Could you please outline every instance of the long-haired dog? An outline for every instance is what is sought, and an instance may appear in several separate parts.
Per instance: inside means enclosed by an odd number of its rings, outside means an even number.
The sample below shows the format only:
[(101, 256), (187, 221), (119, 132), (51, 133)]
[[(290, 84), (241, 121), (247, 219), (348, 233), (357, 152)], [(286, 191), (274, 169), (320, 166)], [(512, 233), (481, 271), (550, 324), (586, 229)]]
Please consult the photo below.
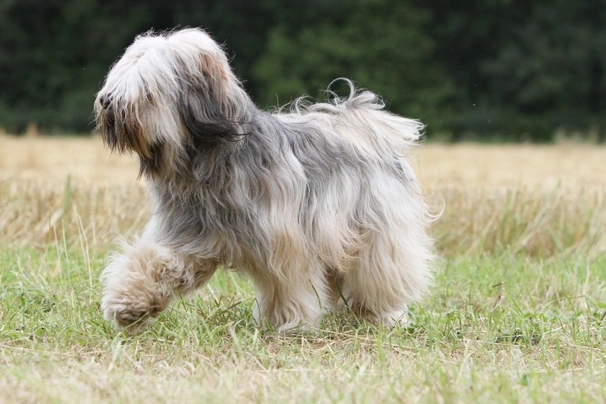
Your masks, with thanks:
[(142, 235), (112, 258), (102, 276), (105, 286), (102, 307), (106, 319), (115, 321), (119, 327), (135, 329), (147, 319), (159, 315), (175, 297), (203, 286), (218, 268), (234, 269), (251, 276), (257, 288), (257, 319), (268, 321), (280, 331), (317, 325), (326, 309), (346, 309), (385, 326), (405, 320), (408, 304), (420, 298), (432, 279), (433, 242), (428, 233), (429, 214), (416, 178), (405, 157), (420, 136), (422, 126), (418, 121), (399, 117), (383, 110), (384, 104), (370, 91), (356, 91), (348, 80), (351, 93), (344, 99), (333, 98), (329, 103), (310, 104), (298, 99), (287, 113), (270, 113), (258, 110), (231, 70), (224, 50), (201, 29), (185, 29), (161, 34), (149, 33), (138, 37), (110, 71), (94, 105), (96, 121), (105, 143), (113, 150), (136, 153), (140, 160), (140, 173), (146, 178), (151, 202), (152, 216)]

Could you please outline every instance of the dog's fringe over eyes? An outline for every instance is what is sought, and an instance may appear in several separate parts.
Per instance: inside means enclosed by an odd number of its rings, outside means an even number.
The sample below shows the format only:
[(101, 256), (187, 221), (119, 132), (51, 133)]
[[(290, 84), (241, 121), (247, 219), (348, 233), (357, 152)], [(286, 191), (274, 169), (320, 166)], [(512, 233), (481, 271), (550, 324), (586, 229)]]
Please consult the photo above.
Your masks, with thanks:
[(138, 153), (149, 192), (152, 215), (141, 236), (122, 246), (121, 252), (112, 256), (102, 276), (105, 287), (102, 306), (105, 318), (133, 331), (166, 308), (173, 297), (202, 287), (218, 268), (232, 268), (251, 277), (257, 289), (258, 324), (269, 323), (281, 331), (300, 330), (318, 325), (324, 310), (350, 310), (369, 320), (386, 325), (405, 323), (408, 305), (421, 299), (431, 283), (434, 261), (433, 242), (428, 233), (430, 218), (419, 184), (407, 158), (421, 135), (422, 123), (386, 112), (383, 103), (373, 92), (357, 90), (345, 79), (351, 93), (342, 99), (332, 95), (329, 103), (313, 103), (300, 99), (275, 113), (262, 112), (255, 106), (232, 71), (222, 48), (201, 29), (185, 29), (157, 34), (151, 32), (138, 37), (109, 72), (94, 104), (96, 121), (105, 143), (113, 150)]

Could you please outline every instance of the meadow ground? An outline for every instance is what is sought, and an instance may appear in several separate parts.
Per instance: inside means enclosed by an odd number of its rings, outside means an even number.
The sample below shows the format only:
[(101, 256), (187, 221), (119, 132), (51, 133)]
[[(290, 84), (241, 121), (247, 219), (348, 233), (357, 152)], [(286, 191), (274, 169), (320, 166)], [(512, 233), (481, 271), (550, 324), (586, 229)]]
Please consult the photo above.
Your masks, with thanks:
[(0, 137), (0, 402), (454, 402), (606, 402), (606, 148), (588, 145), (562, 144), (552, 146), (428, 145), (414, 152), (416, 166), (435, 211), (445, 210), (433, 227), (442, 259), (433, 292), (424, 302), (411, 308), (414, 320), (407, 328), (382, 329), (343, 315), (328, 315), (317, 333), (301, 336), (283, 336), (270, 329), (257, 329), (251, 317), (253, 298), (251, 283), (229, 272), (219, 273), (201, 293), (177, 302), (142, 333), (133, 337), (117, 332), (101, 318), (99, 304), (101, 289), (97, 278), (118, 234), (134, 235), (147, 220), (147, 203), (134, 158), (111, 156), (98, 139), (22, 138)]

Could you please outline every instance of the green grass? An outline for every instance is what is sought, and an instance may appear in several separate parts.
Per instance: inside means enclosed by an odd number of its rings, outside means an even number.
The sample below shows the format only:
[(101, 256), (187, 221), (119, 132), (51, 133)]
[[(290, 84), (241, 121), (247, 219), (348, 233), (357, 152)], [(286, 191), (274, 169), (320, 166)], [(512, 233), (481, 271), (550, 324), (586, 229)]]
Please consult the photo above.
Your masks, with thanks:
[(0, 387), (2, 402), (303, 402), (532, 402), (593, 403), (606, 401), (606, 256), (600, 253), (590, 258), (574, 252), (551, 259), (529, 258), (514, 253), (459, 255), (444, 259), (433, 293), (425, 302), (412, 308), (414, 322), (406, 328), (381, 329), (347, 316), (329, 314), (318, 331), (309, 335), (283, 336), (270, 329), (257, 329), (252, 318), (253, 295), (251, 283), (231, 273), (220, 272), (200, 294), (178, 301), (142, 333), (134, 337), (118, 332), (101, 318), (99, 274), (107, 251), (90, 250), (85, 243), (57, 244), (38, 249), (7, 246), (0, 250)]

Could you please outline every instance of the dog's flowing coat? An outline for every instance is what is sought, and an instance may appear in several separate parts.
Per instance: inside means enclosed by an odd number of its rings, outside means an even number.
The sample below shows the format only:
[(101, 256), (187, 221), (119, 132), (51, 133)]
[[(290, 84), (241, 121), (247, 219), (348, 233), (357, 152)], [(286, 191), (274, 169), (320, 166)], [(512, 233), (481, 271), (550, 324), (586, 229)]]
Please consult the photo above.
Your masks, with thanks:
[(112, 258), (103, 275), (105, 291), (102, 303), (105, 318), (132, 329), (164, 310), (174, 296), (202, 287), (219, 267), (232, 268), (251, 276), (257, 288), (258, 319), (265, 319), (280, 330), (317, 325), (324, 310), (348, 308), (359, 315), (387, 325), (404, 320), (408, 304), (419, 299), (431, 281), (432, 240), (427, 233), (429, 218), (418, 182), (405, 157), (420, 135), (421, 123), (385, 112), (379, 98), (369, 91), (356, 92), (350, 82), (351, 94), (346, 98), (308, 106), (299, 99), (288, 113), (268, 113), (257, 109), (232, 72), (224, 51), (201, 29), (188, 29), (162, 34), (140, 35), (112, 68), (95, 102), (96, 121), (107, 146), (120, 152), (133, 151), (139, 155), (141, 172), (148, 182), (152, 216), (142, 235)]

